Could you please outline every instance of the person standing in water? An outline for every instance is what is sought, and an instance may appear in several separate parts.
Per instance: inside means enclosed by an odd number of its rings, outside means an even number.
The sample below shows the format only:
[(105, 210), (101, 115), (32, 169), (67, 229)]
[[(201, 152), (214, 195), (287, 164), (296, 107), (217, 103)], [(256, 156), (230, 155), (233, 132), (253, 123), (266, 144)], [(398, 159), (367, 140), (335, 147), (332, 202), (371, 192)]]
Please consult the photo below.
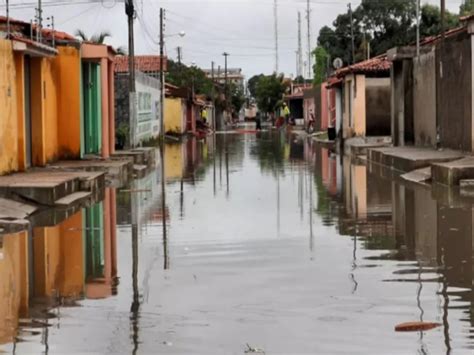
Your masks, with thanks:
[(262, 130), (261, 113), (259, 112), (257, 112), (255, 120), (256, 124), (256, 130), (260, 131)]

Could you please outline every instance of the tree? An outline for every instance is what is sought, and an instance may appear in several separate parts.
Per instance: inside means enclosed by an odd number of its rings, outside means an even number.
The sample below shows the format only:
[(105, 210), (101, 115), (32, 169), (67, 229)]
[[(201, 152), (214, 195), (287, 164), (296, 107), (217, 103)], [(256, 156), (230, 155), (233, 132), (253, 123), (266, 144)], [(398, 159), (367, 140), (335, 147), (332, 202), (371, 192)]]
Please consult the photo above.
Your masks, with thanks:
[(260, 110), (264, 113), (271, 113), (275, 111), (285, 92), (287, 87), (287, 84), (284, 79), (283, 75), (271, 74), (273, 75), (261, 77), (256, 86), (256, 98), (257, 104)]
[(464, 0), (463, 4), (461, 4), (460, 9), (460, 15), (462, 16), (466, 16), (472, 14), (474, 11), (474, 0)]
[(255, 75), (248, 80), (248, 89), (250, 94), (254, 99), (256, 96), (256, 87), (259, 80), (263, 77), (264, 77), (264, 74), (258, 74), (260, 75)]
[(235, 84), (230, 84), (229, 90), (231, 94), (231, 105), (234, 112), (239, 112), (243, 106), (245, 102), (245, 96), (241, 87), (240, 87)]
[(80, 38), (82, 41), (97, 44), (104, 44), (106, 38), (111, 37), (111, 33), (107, 31), (103, 31), (97, 34), (95, 34), (91, 37), (89, 38), (83, 30), (79, 29), (75, 31), (75, 36)]
[[(436, 35), (440, 34), (441, 30), (441, 12), (439, 7), (432, 5), (426, 4), (422, 6), (421, 13), (420, 29), (420, 33), (423, 37)], [(446, 29), (454, 28), (459, 25), (459, 19), (457, 15), (453, 14), (448, 11), (446, 11), (445, 23)]]
[[(369, 42), (370, 44), (370, 56), (381, 55), (392, 47), (414, 44), (416, 31), (416, 10), (414, 1), (400, 0), (386, 0), (382, 1), (368, 0), (362, 0), (361, 4), (354, 10), (352, 24), (354, 33), (355, 55), (355, 61), (365, 60)], [(347, 12), (338, 16), (333, 23), (333, 28), (325, 26), (320, 31), (317, 44), (326, 50), (331, 60), (340, 57), (346, 65), (351, 62), (351, 25), (350, 16)], [(422, 8), (420, 30), (421, 36), (439, 35), (441, 28), (441, 20), (439, 8), (435, 6), (425, 4)], [(452, 28), (458, 25), (457, 16), (447, 11), (446, 16), (446, 29)], [(474, 0), (468, 0), (462, 5), (461, 10), (468, 11), (474, 7)]]
[(194, 65), (189, 67), (183, 64), (180, 64), (168, 58), (168, 71), (166, 75), (166, 81), (176, 86), (181, 87), (194, 88), (194, 92), (197, 94), (202, 94), (208, 97), (212, 97), (212, 90), (213, 84), (211, 79), (207, 77), (204, 71)]
[(321, 84), (325, 79), (327, 75), (327, 65), (329, 58), (327, 51), (322, 46), (318, 46), (312, 53), (315, 58), (315, 64), (313, 65), (314, 77), (313, 84), (317, 85)]

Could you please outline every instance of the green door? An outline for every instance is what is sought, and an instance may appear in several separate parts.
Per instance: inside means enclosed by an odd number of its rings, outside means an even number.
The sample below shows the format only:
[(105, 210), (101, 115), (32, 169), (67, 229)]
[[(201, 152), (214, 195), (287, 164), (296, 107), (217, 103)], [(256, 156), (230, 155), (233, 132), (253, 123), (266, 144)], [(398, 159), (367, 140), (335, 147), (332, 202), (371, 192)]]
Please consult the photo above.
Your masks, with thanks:
[(100, 64), (91, 62), (83, 62), (82, 67), (83, 83), (84, 127), (84, 154), (100, 154), (101, 148), (101, 99)]
[(86, 231), (85, 245), (86, 269), (86, 280), (92, 280), (104, 277), (104, 236), (103, 213), (103, 203), (99, 203), (94, 206), (85, 209)]

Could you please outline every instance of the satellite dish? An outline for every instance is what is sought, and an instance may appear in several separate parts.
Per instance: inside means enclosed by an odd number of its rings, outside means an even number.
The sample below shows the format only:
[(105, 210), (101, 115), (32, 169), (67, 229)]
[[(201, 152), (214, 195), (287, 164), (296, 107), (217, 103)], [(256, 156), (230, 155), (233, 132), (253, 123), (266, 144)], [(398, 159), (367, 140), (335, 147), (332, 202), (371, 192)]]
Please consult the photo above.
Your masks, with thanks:
[(343, 64), (343, 62), (341, 58), (335, 58), (333, 62), (333, 66), (336, 70), (342, 68)]

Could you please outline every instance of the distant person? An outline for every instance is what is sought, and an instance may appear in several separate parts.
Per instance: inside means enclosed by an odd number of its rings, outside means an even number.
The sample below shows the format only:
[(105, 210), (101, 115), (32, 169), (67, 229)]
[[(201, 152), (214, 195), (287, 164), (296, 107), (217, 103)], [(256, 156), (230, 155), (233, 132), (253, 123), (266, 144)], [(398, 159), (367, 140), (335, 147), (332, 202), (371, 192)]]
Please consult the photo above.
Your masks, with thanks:
[(285, 123), (288, 124), (290, 123), (290, 117), (291, 113), (289, 108), (285, 102), (283, 105), (283, 115), (285, 119)]
[(257, 131), (261, 131), (262, 129), (262, 125), (261, 114), (259, 111), (256, 115), (255, 121), (256, 123), (256, 129)]
[(206, 109), (204, 109), (206, 108), (202, 109), (201, 114), (201, 118), (204, 123), (207, 124), (208, 114)]

